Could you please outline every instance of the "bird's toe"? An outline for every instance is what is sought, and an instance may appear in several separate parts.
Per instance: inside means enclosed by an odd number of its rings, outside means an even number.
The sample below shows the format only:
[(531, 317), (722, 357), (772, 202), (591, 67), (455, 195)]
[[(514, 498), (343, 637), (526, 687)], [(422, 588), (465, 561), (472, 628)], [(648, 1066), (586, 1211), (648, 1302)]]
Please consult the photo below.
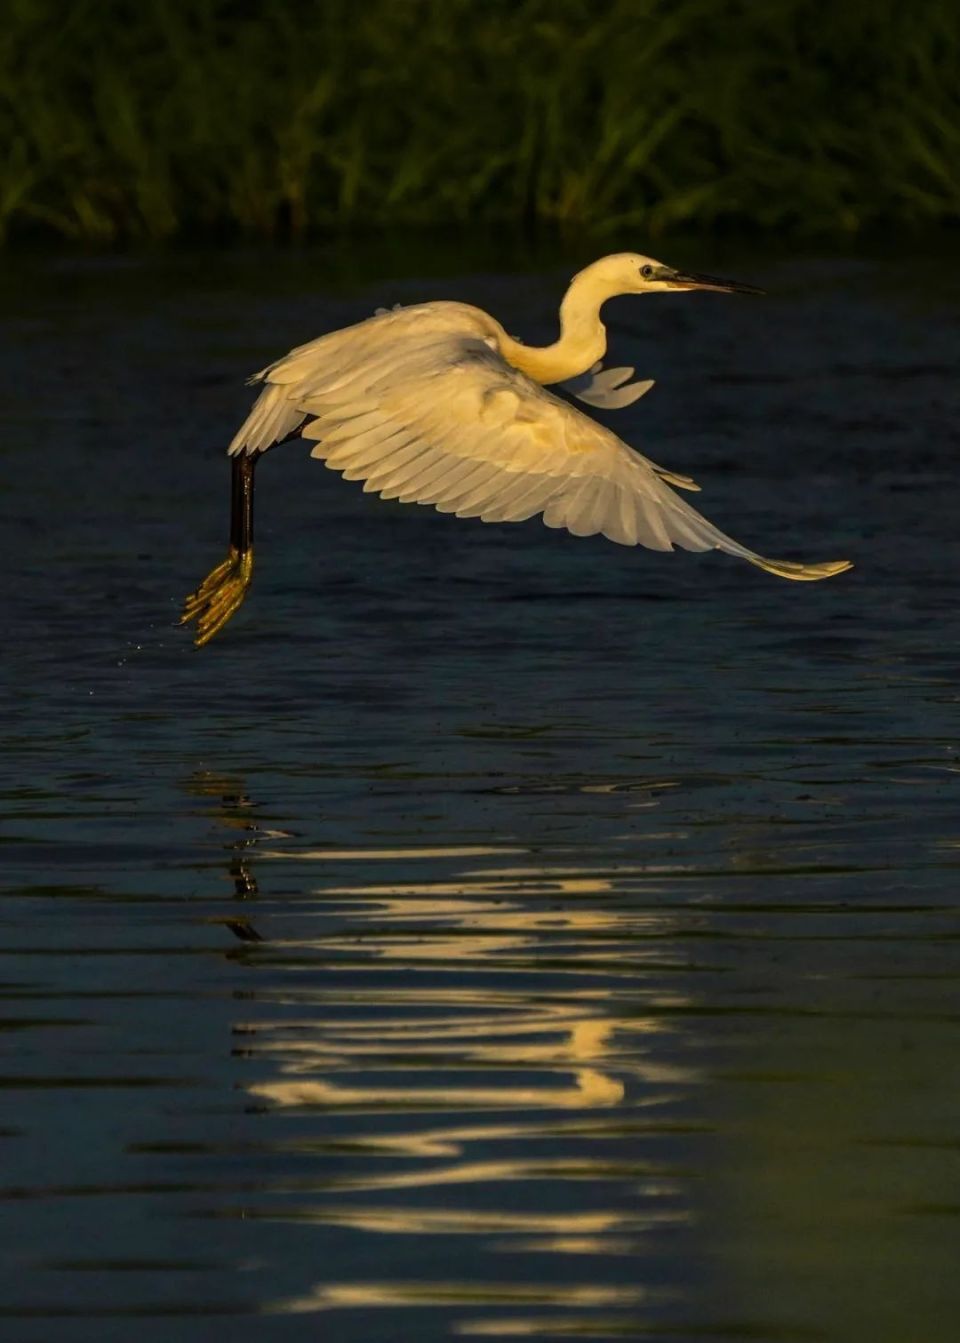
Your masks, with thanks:
[(180, 623), (196, 622), (195, 644), (202, 647), (220, 631), (242, 603), (252, 580), (253, 562), (252, 551), (240, 552), (232, 548), (228, 558), (213, 570), (186, 600)]

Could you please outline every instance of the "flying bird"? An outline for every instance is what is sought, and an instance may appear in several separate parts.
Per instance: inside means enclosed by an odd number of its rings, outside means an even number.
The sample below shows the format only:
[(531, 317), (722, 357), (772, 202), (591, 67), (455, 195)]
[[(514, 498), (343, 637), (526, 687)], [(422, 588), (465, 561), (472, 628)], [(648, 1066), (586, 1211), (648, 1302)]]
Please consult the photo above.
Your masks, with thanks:
[(678, 270), (639, 254), (619, 253), (598, 260), (574, 276), (560, 305), (560, 339), (545, 347), (531, 347), (511, 337), (491, 315), (467, 303), (436, 301), (390, 310), (296, 348), (249, 379), (264, 388), (227, 450), (233, 462), (229, 553), (186, 601), (181, 623), (196, 621), (195, 644), (203, 646), (221, 630), (243, 601), (252, 579), (254, 470), (263, 453), (297, 435), (315, 444), (310, 454), (382, 498), (433, 505), (439, 511), (491, 522), (520, 522), (541, 513), (544, 524), (582, 536), (601, 534), (618, 544), (654, 549), (721, 550), (786, 579), (815, 581), (850, 569), (849, 561), (806, 564), (764, 558), (724, 534), (671, 489), (699, 490), (694, 480), (657, 465), (545, 386), (560, 384), (586, 404), (612, 409), (632, 403), (651, 388), (651, 381), (629, 382), (633, 369), (602, 369), (607, 334), (600, 315), (603, 303), (616, 295), (699, 290), (760, 294), (753, 286)]

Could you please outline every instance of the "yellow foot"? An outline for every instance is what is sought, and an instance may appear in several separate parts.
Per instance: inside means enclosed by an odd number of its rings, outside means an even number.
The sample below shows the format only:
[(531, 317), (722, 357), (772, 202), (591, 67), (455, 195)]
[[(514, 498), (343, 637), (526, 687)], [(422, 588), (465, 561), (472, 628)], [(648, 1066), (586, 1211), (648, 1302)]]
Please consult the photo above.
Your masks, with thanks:
[(231, 547), (227, 559), (211, 571), (196, 590), (186, 599), (180, 623), (184, 624), (196, 620), (197, 626), (195, 641), (197, 647), (203, 646), (218, 633), (241, 605), (252, 580), (253, 566), (253, 549), (241, 554), (235, 547)]

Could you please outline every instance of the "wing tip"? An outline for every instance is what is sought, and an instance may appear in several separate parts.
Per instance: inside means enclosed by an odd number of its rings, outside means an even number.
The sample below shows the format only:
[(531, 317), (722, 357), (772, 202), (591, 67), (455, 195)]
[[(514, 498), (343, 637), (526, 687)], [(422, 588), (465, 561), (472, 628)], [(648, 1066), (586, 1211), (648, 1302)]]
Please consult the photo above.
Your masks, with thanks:
[(810, 564), (805, 564), (797, 562), (773, 560), (758, 556), (751, 556), (750, 562), (762, 569), (776, 576), (796, 581), (817, 581), (835, 576), (848, 571), (854, 567), (852, 562), (847, 560), (832, 561)]

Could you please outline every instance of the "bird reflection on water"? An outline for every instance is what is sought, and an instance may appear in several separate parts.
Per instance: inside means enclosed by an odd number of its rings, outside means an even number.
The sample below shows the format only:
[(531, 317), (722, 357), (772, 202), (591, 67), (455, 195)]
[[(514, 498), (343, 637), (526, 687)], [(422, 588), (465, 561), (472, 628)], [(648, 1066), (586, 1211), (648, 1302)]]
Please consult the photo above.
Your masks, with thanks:
[[(357, 1306), (489, 1303), (519, 1309), (597, 1310), (636, 1305), (645, 1292), (588, 1280), (571, 1282), (556, 1261), (582, 1266), (635, 1254), (651, 1229), (683, 1226), (690, 1215), (669, 1161), (652, 1158), (646, 1148), (685, 1126), (677, 1116), (698, 1079), (697, 1069), (676, 1061), (677, 1024), (663, 1009), (689, 1007), (689, 997), (657, 990), (657, 1013), (644, 1012), (642, 975), (623, 968), (623, 938), (648, 936), (669, 925), (669, 914), (616, 908), (615, 873), (551, 867), (517, 845), (424, 845), (418, 848), (315, 849), (259, 827), (255, 805), (239, 786), (222, 793), (220, 820), (235, 833), (226, 864), (244, 914), (225, 923), (242, 944), (232, 953), (252, 971), (234, 1034), (251, 1076), (241, 1084), (261, 1116), (270, 1149), (307, 1164), (319, 1178), (296, 1180), (286, 1195), (272, 1187), (244, 1199), (243, 1217), (345, 1229), (362, 1236), (411, 1238), (433, 1248), (438, 1237), (474, 1237), (486, 1263), (487, 1284), (461, 1281), (462, 1259), (450, 1280), (326, 1281), (268, 1307), (290, 1313)], [(268, 876), (283, 881), (294, 862), (299, 873), (320, 867), (326, 880), (310, 882), (293, 905), (271, 901)], [(505, 1269), (504, 1252), (522, 1254), (531, 1267), (520, 1284)], [(404, 1253), (391, 1249), (384, 1262), (403, 1263)]]

